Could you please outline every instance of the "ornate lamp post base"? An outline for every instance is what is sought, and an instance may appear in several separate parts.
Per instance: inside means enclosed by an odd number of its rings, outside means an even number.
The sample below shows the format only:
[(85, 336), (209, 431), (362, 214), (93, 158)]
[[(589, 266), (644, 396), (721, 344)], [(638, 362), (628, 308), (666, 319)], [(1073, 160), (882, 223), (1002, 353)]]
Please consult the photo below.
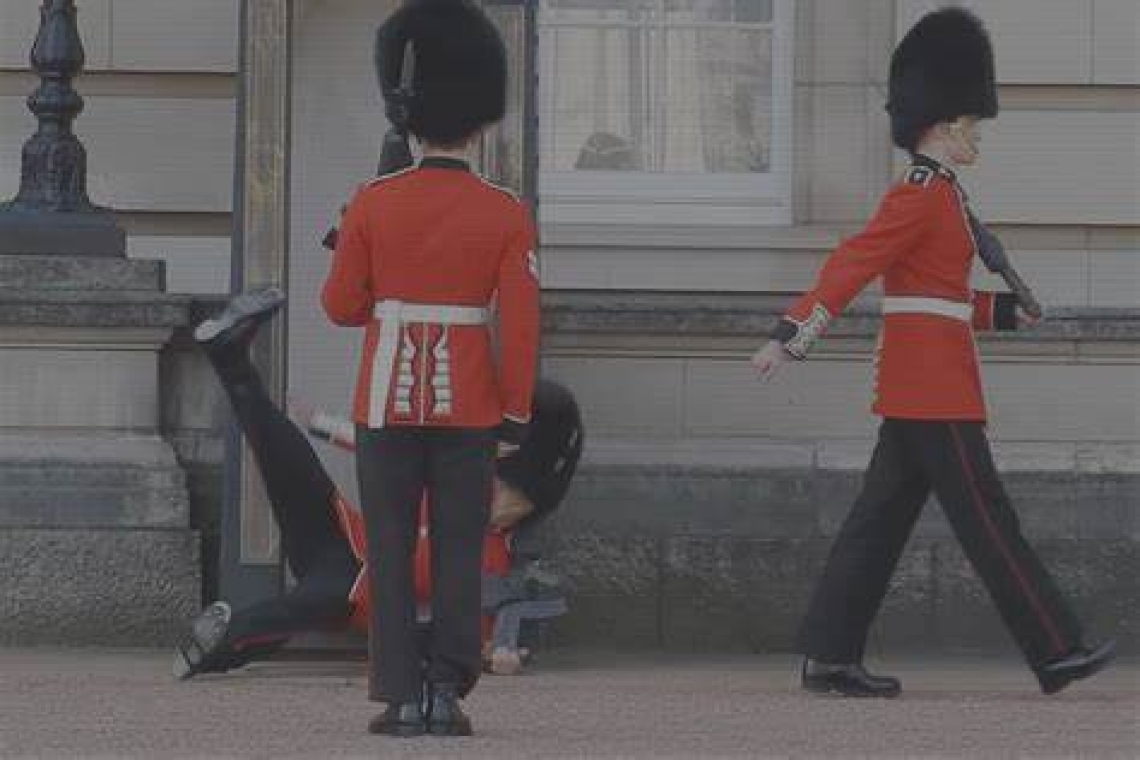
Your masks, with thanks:
[(124, 257), (126, 248), (126, 232), (117, 226), (113, 215), (108, 212), (63, 212), (19, 209), (13, 204), (0, 204), (0, 255), (60, 256), (85, 256)]
[(30, 57), (32, 67), (42, 82), (28, 98), (28, 106), (39, 122), (37, 131), (26, 143), (22, 152), (20, 190), (14, 201), (0, 204), (0, 255), (125, 256), (125, 233), (118, 228), (110, 211), (90, 203), (86, 187), (86, 151), (72, 130), (72, 123), (83, 107), (83, 101), (70, 82), (83, 69), (84, 53), (77, 26), (74, 0), (42, 0), (40, 26)]

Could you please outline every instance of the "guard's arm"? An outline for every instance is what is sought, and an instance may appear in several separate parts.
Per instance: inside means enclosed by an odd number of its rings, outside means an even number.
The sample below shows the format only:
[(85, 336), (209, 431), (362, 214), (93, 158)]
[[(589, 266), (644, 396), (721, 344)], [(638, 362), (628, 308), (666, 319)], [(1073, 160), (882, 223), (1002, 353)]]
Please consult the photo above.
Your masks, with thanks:
[(357, 193), (345, 211), (331, 267), (321, 294), (322, 305), (332, 323), (343, 326), (363, 326), (371, 320), (374, 303), (371, 272), (371, 254), (369, 242), (365, 191)]
[(972, 326), (977, 331), (1009, 331), (1016, 330), (1018, 326), (1017, 312), (1018, 300), (1014, 294), (988, 291), (974, 291), (972, 299), (973, 309)]
[(539, 277), (534, 226), (527, 211), (520, 204), (518, 225), (509, 238), (500, 261), (497, 298), (498, 314), (501, 403), (505, 416), (498, 432), (501, 440), (518, 446), (525, 439), (526, 429), (531, 417), (531, 408), (536, 378), (539, 337)]
[(876, 213), (862, 232), (844, 241), (831, 255), (822, 268), (813, 289), (800, 298), (777, 324), (771, 335), (793, 358), (804, 359), (815, 341), (823, 334), (829, 324), (871, 280), (885, 272), (901, 257), (921, 243), (931, 217), (930, 205), (935, 193), (922, 185), (904, 182), (892, 188), (884, 198)]

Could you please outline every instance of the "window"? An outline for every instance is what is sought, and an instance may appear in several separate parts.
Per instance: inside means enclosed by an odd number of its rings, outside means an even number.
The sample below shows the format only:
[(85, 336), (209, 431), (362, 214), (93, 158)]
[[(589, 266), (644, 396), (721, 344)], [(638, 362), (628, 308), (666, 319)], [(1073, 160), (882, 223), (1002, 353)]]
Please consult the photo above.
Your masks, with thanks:
[(543, 0), (539, 17), (540, 95), (540, 181), (543, 221), (555, 223), (725, 225), (783, 224), (790, 223), (792, 78), (790, 48), (793, 21), (791, 0)]

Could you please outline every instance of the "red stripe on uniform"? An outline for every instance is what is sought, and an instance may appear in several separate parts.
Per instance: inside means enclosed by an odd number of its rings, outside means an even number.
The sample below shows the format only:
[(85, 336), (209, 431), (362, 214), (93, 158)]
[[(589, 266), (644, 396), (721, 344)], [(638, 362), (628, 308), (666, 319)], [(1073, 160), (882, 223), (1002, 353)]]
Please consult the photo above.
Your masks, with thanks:
[(1065, 650), (1063, 640), (1041, 601), (1032, 588), (1001, 535), (988, 510), (973, 470), (967, 458), (965, 446), (955, 425), (951, 423), (949, 427), (968, 483), (974, 498), (975, 506), (993, 541), (997, 546), (1015, 578), (1021, 587), (1025, 596), (1037, 613), (1050, 639), (1056, 654), (1062, 654)]
[(289, 638), (289, 634), (263, 634), (250, 636), (242, 639), (235, 640), (231, 645), (235, 651), (241, 651), (250, 647), (265, 644), (272, 644), (285, 641)]

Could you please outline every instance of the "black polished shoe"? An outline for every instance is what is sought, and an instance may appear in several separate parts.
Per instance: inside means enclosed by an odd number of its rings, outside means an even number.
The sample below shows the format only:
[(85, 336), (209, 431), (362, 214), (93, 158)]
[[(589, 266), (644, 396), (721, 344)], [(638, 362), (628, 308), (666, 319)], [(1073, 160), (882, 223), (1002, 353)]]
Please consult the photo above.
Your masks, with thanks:
[(471, 720), (463, 711), (460, 706), (457, 687), (445, 684), (429, 685), (427, 725), (427, 732), (434, 736), (473, 736), (473, 728)]
[(412, 737), (421, 736), (425, 733), (426, 727), (424, 715), (421, 705), (417, 702), (407, 702), (405, 703), (390, 703), (384, 712), (372, 719), (368, 726), (369, 733), (374, 734), (402, 737)]
[(801, 674), (803, 688), (814, 693), (833, 694), (850, 697), (866, 697), (889, 698), (897, 697), (901, 692), (901, 682), (896, 678), (871, 675), (861, 663), (842, 664), (838, 665), (822, 663), (805, 657)]
[(199, 324), (194, 332), (194, 339), (212, 354), (231, 349), (245, 350), (259, 327), (283, 306), (286, 300), (285, 294), (279, 287), (268, 287), (241, 294), (232, 299), (220, 314)]
[(1043, 693), (1047, 695), (1056, 694), (1074, 681), (1089, 677), (1106, 667), (1114, 659), (1116, 646), (1114, 641), (1109, 641), (1092, 650), (1082, 647), (1061, 658), (1048, 663), (1036, 672)]
[(172, 667), (172, 674), (178, 680), (184, 681), (205, 673), (219, 673), (226, 672), (232, 664), (232, 654), (225, 642), (232, 615), (231, 606), (225, 602), (219, 601), (207, 607), (191, 624), (177, 645)]

